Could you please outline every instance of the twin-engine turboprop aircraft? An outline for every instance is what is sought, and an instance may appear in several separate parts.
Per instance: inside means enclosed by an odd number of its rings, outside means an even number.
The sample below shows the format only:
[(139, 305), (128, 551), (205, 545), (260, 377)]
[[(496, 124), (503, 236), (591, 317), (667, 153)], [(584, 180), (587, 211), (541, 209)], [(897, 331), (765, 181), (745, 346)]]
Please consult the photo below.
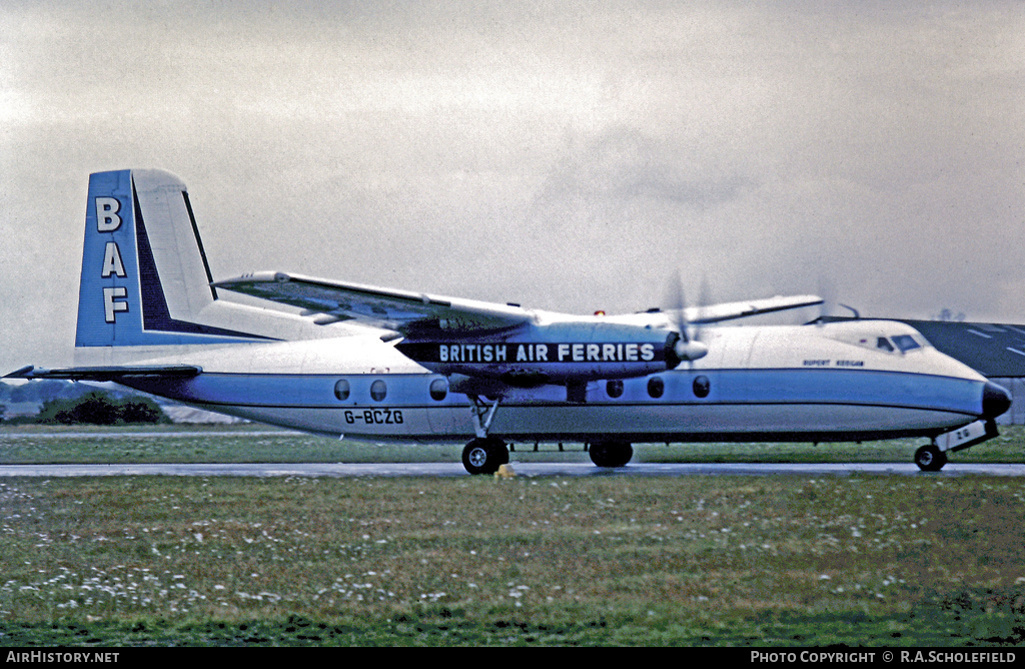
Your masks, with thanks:
[[(997, 434), (994, 419), (1011, 405), (1007, 391), (934, 348), (914, 329), (898, 322), (865, 320), (790, 326), (707, 327), (726, 320), (821, 303), (816, 296), (779, 297), (746, 302), (614, 316), (576, 316), (525, 309), (518, 305), (489, 303), (322, 280), (278, 272), (258, 273), (218, 282), (212, 280), (185, 185), (173, 175), (159, 170), (123, 170), (90, 175), (74, 366), (62, 369), (21, 368), (10, 377), (110, 381), (210, 410), (310, 432), (397, 440), (442, 441), (469, 439), (462, 460), (469, 473), (492, 473), (510, 457), (506, 441), (584, 441), (595, 465), (621, 467), (632, 458), (632, 443), (656, 441), (848, 441), (920, 436), (932, 440), (914, 455), (921, 469), (939, 470), (950, 451), (972, 446)], [(224, 299), (223, 290), (262, 299), (270, 308)]]

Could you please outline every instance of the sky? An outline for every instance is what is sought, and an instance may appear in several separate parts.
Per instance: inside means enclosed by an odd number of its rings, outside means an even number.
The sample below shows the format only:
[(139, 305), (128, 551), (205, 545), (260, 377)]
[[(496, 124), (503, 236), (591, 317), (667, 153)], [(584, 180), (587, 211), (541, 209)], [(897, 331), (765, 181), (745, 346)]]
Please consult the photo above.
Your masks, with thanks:
[(1025, 323), (1025, 4), (1018, 2), (598, 2), (162, 2), (6, 0), (0, 8), (0, 374), (22, 367), (72, 364), (88, 174), (134, 167), (166, 169), (185, 180), (215, 280), (268, 269), (566, 312), (631, 312), (664, 305), (673, 276), (680, 275), (687, 295), (724, 301), (820, 291), (870, 317), (933, 318), (945, 310), (978, 321)]

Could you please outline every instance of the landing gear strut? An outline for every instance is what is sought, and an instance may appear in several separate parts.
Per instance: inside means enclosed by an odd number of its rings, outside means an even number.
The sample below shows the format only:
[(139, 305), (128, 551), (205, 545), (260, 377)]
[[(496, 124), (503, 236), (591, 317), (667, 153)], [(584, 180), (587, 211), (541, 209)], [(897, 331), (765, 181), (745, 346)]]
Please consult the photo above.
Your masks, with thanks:
[(948, 453), (966, 449), (998, 436), (998, 429), (994, 419), (983, 419), (937, 436), (930, 444), (919, 448), (914, 455), (914, 462), (921, 470), (930, 472), (939, 471), (948, 461)]
[(493, 474), (498, 471), (500, 466), (509, 462), (509, 451), (504, 441), (497, 437), (489, 436), (488, 432), (500, 402), (497, 398), (489, 407), (477, 395), (470, 395), (471, 409), (476, 437), (467, 444), (462, 453), (462, 461), (466, 470), (471, 474)]

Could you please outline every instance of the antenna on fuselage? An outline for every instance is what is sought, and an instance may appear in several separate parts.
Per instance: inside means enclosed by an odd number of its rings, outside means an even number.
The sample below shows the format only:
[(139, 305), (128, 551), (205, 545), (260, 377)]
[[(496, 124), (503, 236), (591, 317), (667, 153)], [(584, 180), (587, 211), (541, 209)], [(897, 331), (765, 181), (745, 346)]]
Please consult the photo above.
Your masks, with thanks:
[(857, 320), (861, 318), (859, 311), (854, 308), (848, 305), (841, 303), (837, 303), (839, 306), (849, 310), (853, 313), (853, 318)]

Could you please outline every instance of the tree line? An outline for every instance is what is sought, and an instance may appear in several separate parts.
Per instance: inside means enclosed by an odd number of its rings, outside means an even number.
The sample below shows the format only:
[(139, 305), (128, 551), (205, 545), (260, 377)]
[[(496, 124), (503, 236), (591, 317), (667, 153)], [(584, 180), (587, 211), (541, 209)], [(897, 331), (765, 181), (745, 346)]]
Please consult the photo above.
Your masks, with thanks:
[(93, 391), (76, 398), (57, 398), (45, 401), (37, 415), (12, 418), (3, 422), (10, 423), (72, 424), (119, 425), (137, 423), (170, 423), (169, 419), (158, 404), (149, 398), (139, 396), (115, 397), (101, 391)]

